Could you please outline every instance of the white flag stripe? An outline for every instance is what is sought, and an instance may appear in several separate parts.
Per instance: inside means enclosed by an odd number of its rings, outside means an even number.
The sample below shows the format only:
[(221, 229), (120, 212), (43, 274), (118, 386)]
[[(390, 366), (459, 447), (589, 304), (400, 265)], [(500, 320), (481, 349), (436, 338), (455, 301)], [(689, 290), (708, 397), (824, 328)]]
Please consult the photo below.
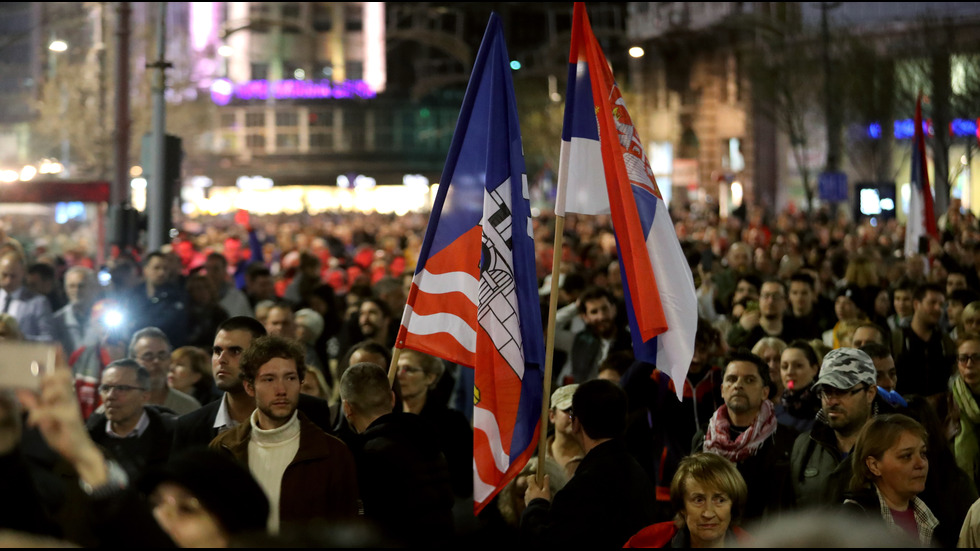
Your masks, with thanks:
[(476, 352), (477, 333), (461, 317), (448, 313), (439, 313), (428, 315), (417, 314), (411, 311), (411, 306), (406, 306), (406, 312), (403, 318), (403, 323), (409, 333), (421, 336), (442, 333), (448, 333), (462, 346), (468, 351), (472, 353)]
[(474, 500), (475, 502), (479, 503), (484, 501), (490, 497), (495, 488), (494, 484), (489, 484), (483, 481), (479, 476), (478, 466), (474, 457), (473, 468), (473, 478)]
[[(601, 148), (598, 141), (583, 138), (573, 137), (570, 143), (562, 140), (560, 154), (560, 165), (555, 209), (556, 215), (563, 216), (568, 212), (593, 215), (610, 213)], [(567, 185), (570, 173), (576, 182), (570, 192)]]
[(919, 241), (922, 236), (926, 234), (925, 230), (924, 201), (922, 190), (912, 183), (908, 185), (910, 190), (909, 203), (909, 208), (907, 213), (906, 228), (904, 251), (906, 257), (910, 257), (918, 253), (919, 249)]
[(479, 292), (479, 281), (466, 272), (458, 271), (439, 274), (424, 269), (415, 277), (415, 283), (421, 291), (430, 294), (444, 294), (454, 292), (459, 292), (463, 294), (475, 305)]
[[(657, 365), (675, 381), (682, 381), (686, 378), (688, 369), (694, 353), (694, 339), (697, 329), (697, 319), (696, 298), (692, 274), (681, 248), (668, 240), (676, 239), (676, 231), (672, 224), (664, 203), (660, 202), (646, 241), (655, 278), (657, 282), (662, 306), (669, 330), (657, 337)], [(676, 385), (680, 399), (683, 385)]]
[(508, 470), (510, 463), (510, 458), (504, 450), (501, 441), (501, 437), (496, 418), (492, 412), (482, 407), (474, 407), (473, 420), (474, 430), (482, 431), (486, 436), (489, 442), (491, 455), (498, 470), (503, 473)]

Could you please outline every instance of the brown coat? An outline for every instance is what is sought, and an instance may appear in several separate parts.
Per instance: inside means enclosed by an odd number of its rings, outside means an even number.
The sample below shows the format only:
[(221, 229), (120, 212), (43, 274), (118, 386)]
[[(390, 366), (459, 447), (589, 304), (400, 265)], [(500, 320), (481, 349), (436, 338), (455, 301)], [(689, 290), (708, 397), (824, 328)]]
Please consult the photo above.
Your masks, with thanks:
[[(353, 456), (345, 444), (340, 440), (325, 433), (300, 412), (300, 444), (296, 455), (283, 474), (280, 501), (280, 521), (283, 526), (293, 523), (304, 523), (314, 520), (332, 520), (356, 517), (358, 510), (358, 493), (357, 478)], [(246, 422), (217, 436), (210, 444), (211, 448), (222, 450), (247, 466), (251, 424)]]

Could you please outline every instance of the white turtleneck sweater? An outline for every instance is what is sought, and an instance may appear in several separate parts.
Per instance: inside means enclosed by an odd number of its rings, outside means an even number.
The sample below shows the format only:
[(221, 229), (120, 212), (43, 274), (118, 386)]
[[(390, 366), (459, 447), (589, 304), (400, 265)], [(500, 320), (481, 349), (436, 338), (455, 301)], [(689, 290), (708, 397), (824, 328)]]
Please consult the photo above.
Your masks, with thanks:
[(251, 472), (265, 492), (269, 500), (268, 530), (273, 534), (278, 534), (280, 524), (279, 509), (282, 477), (286, 469), (297, 453), (300, 441), (300, 425), (296, 411), (288, 422), (279, 428), (268, 430), (260, 429), (257, 423), (257, 408), (250, 417), (252, 429), (248, 447), (248, 464)]

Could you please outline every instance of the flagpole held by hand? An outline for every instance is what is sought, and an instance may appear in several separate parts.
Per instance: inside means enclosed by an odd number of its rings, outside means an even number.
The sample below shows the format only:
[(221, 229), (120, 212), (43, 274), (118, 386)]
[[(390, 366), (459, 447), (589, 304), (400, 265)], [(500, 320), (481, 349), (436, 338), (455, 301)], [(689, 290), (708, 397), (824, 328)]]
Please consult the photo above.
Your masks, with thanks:
[(397, 374), (398, 369), (397, 367), (400, 356), (403, 349), (398, 347), (394, 347), (393, 353), (391, 362), (388, 373), (389, 383), (393, 388), (395, 380)]
[(560, 278), (560, 274), (563, 240), (564, 216), (556, 216), (551, 288), (549, 298), (549, 315), (547, 325), (544, 374), (538, 452), (538, 466), (536, 477), (539, 486), (543, 484), (545, 472), (544, 466), (547, 454), (547, 433), (549, 422), (548, 416), (550, 408), (550, 402), (553, 365), (553, 355), (556, 329), (555, 325)]

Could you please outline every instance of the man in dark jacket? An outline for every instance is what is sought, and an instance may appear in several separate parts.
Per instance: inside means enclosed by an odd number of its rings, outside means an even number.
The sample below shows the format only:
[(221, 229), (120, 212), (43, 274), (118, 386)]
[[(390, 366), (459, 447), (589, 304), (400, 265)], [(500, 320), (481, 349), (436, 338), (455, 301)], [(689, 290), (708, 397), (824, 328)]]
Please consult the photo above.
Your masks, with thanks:
[(790, 453), (798, 432), (787, 426), (780, 426), (777, 422), (773, 405), (768, 399), (771, 383), (768, 366), (756, 355), (745, 352), (737, 352), (731, 355), (723, 377), (722, 394), (725, 402), (693, 439), (692, 446), (694, 452), (706, 451), (722, 455), (734, 463), (748, 486), (748, 498), (742, 518), (746, 521), (757, 520), (765, 513), (777, 511), (792, 504), (792, 494), (788, 481)]
[(575, 383), (582, 383), (598, 377), (599, 367), (602, 362), (610, 353), (621, 350), (633, 350), (628, 330), (617, 316), (617, 302), (614, 296), (608, 289), (593, 286), (584, 292), (578, 302), (579, 313), (587, 327), (575, 335), (569, 360), (571, 374)]
[(795, 502), (798, 507), (839, 506), (852, 472), (849, 457), (860, 430), (873, 414), (873, 406), (877, 395), (876, 372), (872, 359), (864, 352), (850, 347), (830, 351), (825, 357), (814, 390), (821, 397), (822, 409), (813, 428), (796, 438), (791, 455), (791, 483), (793, 487)]
[[(174, 432), (172, 455), (193, 447), (207, 447), (214, 438), (223, 432), (246, 422), (255, 408), (255, 399), (246, 393), (239, 375), (241, 356), (254, 340), (267, 334), (264, 326), (257, 319), (247, 316), (235, 316), (227, 320), (219, 326), (212, 351), (212, 372), (218, 389), (224, 392), (222, 399), (211, 402), (192, 412), (179, 417)], [(301, 394), (298, 408), (315, 424), (327, 433), (331, 431), (329, 406), (325, 400)]]
[(422, 417), (401, 412), (393, 413), (395, 397), (384, 369), (372, 363), (358, 363), (345, 370), (341, 380), (340, 393), (344, 415), (356, 434), (350, 436), (347, 442), (354, 456), (365, 517), (377, 523), (391, 540), (411, 546), (422, 545), (430, 546), (448, 543), (452, 536), (454, 527), (452, 511), (454, 500), (448, 464), (432, 429)]
[(132, 480), (137, 480), (147, 468), (165, 463), (169, 456), (176, 416), (170, 410), (158, 408), (148, 404), (150, 373), (133, 359), (122, 359), (109, 364), (103, 372), (99, 389), (105, 408), (104, 413), (96, 413), (88, 419), (87, 428), (93, 440), (111, 453), (124, 469)]
[(143, 266), (144, 281), (126, 294), (124, 301), (128, 312), (132, 319), (132, 328), (136, 330), (151, 326), (159, 327), (167, 336), (170, 343), (175, 349), (185, 345), (189, 323), (187, 306), (188, 302), (185, 290), (169, 280), (170, 273), (168, 269), (166, 256), (157, 250), (147, 255)]
[(626, 395), (616, 384), (598, 379), (581, 384), (574, 394), (572, 408), (573, 431), (586, 453), (572, 480), (551, 499), (548, 476), (540, 486), (534, 477), (529, 478), (525, 499), (527, 506), (521, 518), (521, 532), (533, 543), (545, 543), (550, 547), (560, 548), (570, 546), (594, 549), (620, 547), (634, 534), (655, 521), (655, 488), (643, 469), (627, 451), (622, 441), (626, 423)]
[(247, 466), (270, 499), (269, 531), (275, 534), (284, 526), (302, 526), (313, 521), (336, 521), (355, 518), (357, 511), (358, 491), (353, 457), (346, 445), (338, 439), (325, 433), (298, 410), (300, 389), (306, 370), (303, 350), (297, 341), (271, 335), (256, 339), (242, 355), (240, 367), (246, 392), (255, 399), (256, 407), (247, 422), (221, 434), (209, 446), (227, 453)]

